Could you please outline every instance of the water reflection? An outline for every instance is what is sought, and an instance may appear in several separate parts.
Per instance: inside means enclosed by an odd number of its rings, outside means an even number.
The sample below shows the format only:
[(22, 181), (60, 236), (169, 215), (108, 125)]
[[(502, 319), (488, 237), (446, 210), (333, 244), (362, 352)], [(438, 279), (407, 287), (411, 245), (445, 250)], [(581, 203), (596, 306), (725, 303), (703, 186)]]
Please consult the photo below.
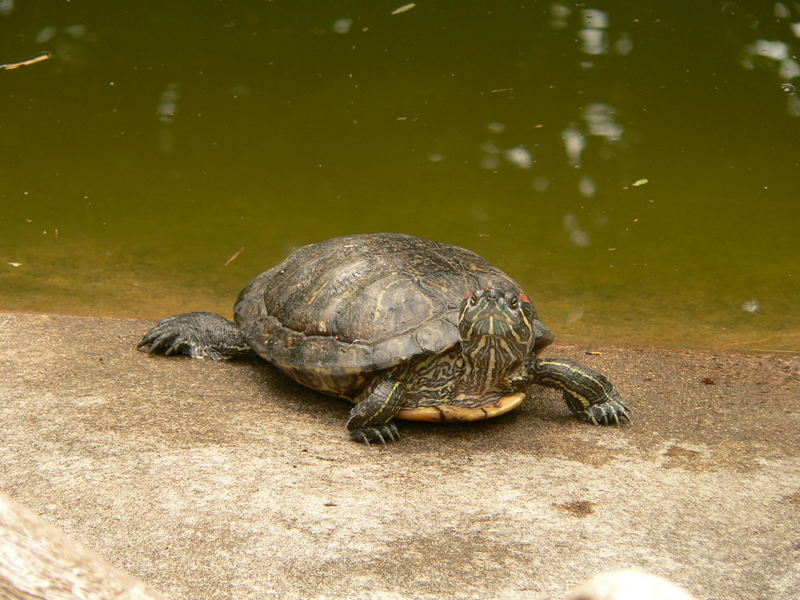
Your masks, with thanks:
[(567, 231), (570, 242), (576, 246), (583, 247), (589, 246), (591, 243), (590, 235), (579, 226), (577, 216), (573, 213), (569, 213), (564, 216), (562, 222), (565, 230)]
[(594, 180), (591, 176), (585, 175), (580, 180), (578, 186), (579, 191), (582, 196), (586, 198), (590, 198), (596, 195), (597, 189), (596, 184)]
[[(775, 37), (769, 38), (758, 38), (744, 45), (741, 65), (748, 70), (766, 69), (773, 70), (781, 81), (781, 89), (787, 93), (786, 104), (787, 113), (794, 117), (800, 116), (800, 100), (792, 93), (796, 86), (792, 82), (800, 77), (800, 64), (797, 60), (797, 43), (789, 35), (800, 39), (800, 15), (795, 16), (789, 5), (777, 1), (773, 6), (774, 19), (769, 25), (752, 15), (747, 15), (752, 29), (768, 31)], [(799, 14), (800, 10), (795, 4), (795, 11)]]
[(334, 32), (338, 33), (343, 34), (349, 33), (351, 29), (353, 24), (353, 20), (349, 18), (341, 18), (336, 20), (333, 24), (332, 28)]
[(505, 151), (504, 155), (507, 161), (519, 168), (524, 169), (530, 169), (533, 165), (534, 161), (529, 151), (523, 146), (516, 146)]
[(162, 124), (158, 132), (158, 148), (161, 153), (166, 154), (172, 153), (175, 149), (175, 132), (173, 127), (171, 127), (179, 110), (180, 88), (180, 82), (170, 82), (161, 93), (156, 109), (157, 120)]
[(587, 144), (585, 137), (582, 131), (574, 127), (568, 127), (562, 131), (563, 142), (569, 164), (575, 167), (581, 167), (581, 155)]
[[(797, 260), (796, 141), (800, 136), (797, 44), (800, 16), (796, 3), (704, 3), (687, 12), (674, 3), (556, 2), (499, 5), (463, 4), (455, 12), (434, 4), (351, 2), (345, 8), (298, 3), (230, 3), (212, 8), (180, 3), (154, 8), (132, 3), (111, 14), (101, 1), (40, 5), (0, 0), (3, 35), (0, 63), (52, 52), (51, 61), (2, 72), (0, 147), (7, 159), (0, 164), (0, 308), (154, 316), (200, 307), (227, 311), (236, 289), (292, 247), (344, 233), (398, 230), (472, 247), (510, 272), (537, 296), (541, 308), (563, 337), (638, 343), (716, 344), (720, 340), (799, 347)], [(248, 249), (225, 268), (220, 267), (242, 246)]]
[(179, 90), (181, 85), (177, 82), (170, 82), (162, 93), (156, 111), (157, 116), (159, 121), (163, 123), (173, 123), (178, 110), (178, 101), (180, 97)]
[(608, 25), (608, 16), (602, 11), (594, 9), (584, 9), (581, 13), (583, 24), (583, 28), (579, 30), (579, 35), (582, 42), (582, 52), (589, 55), (596, 55), (608, 53), (607, 35), (605, 30)]
[(755, 313), (759, 312), (760, 308), (760, 304), (755, 298), (750, 300), (743, 303), (741, 308), (746, 312)]

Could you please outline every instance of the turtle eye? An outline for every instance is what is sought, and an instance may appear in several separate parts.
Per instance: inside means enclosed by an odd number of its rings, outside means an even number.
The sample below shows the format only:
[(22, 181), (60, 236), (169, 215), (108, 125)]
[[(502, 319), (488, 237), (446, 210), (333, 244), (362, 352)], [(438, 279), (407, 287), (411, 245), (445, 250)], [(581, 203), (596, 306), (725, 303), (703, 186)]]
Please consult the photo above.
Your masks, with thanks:
[(509, 300), (508, 302), (508, 306), (513, 309), (516, 309), (519, 303), (517, 298), (512, 296)]
[(469, 299), (468, 301), (471, 306), (475, 306), (477, 304), (478, 300), (475, 294), (470, 294)]

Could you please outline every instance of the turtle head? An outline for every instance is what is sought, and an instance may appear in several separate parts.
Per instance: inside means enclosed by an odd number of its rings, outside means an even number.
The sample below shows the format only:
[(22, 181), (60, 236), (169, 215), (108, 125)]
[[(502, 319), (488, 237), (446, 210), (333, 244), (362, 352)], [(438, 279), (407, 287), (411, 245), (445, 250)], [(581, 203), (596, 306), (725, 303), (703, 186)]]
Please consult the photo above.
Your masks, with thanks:
[(462, 302), (459, 321), (459, 331), (463, 352), (473, 353), (492, 348), (500, 349), (512, 361), (525, 359), (534, 338), (535, 312), (529, 298), (524, 294), (516, 291), (490, 288), (476, 291), (467, 295)]

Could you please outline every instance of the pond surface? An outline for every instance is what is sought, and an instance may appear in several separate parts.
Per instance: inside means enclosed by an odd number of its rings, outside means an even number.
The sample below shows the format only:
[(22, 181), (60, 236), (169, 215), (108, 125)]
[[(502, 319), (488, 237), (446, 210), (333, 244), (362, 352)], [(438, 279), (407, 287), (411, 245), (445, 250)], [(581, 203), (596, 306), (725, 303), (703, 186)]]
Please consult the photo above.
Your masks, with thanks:
[(0, 71), (0, 310), (156, 318), (182, 311), (211, 310), (229, 316), (240, 287), (299, 245), (353, 232), (401, 231), (471, 248), (511, 274), (536, 299), (540, 314), (563, 340), (618, 344), (797, 351), (800, 347), (800, 11), (796, 2), (585, 2), (451, 3), (366, 0), (334, 3), (276, 1), (131, 3), (1, 0), (0, 5), (0, 62), (18, 64), (48, 52), (51, 58)]

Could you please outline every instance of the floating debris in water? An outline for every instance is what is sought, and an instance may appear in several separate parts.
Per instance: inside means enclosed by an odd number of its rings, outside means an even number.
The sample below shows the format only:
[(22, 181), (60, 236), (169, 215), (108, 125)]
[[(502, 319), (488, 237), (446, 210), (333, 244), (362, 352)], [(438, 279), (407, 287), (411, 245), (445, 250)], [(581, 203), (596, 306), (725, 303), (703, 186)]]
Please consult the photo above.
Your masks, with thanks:
[(780, 86), (784, 93), (791, 95), (791, 94), (795, 94), (797, 90), (795, 86), (793, 84), (789, 83), (781, 83)]
[(14, 63), (0, 64), (0, 68), (7, 70), (15, 69), (23, 66), (27, 66), (35, 64), (52, 58), (52, 56), (49, 52), (45, 52), (35, 57), (27, 60)]
[(644, 185), (648, 183), (650, 181), (646, 178), (641, 178), (636, 181), (631, 185), (634, 187), (639, 187)]
[(16, 262), (10, 262), (6, 264), (10, 265), (12, 267), (18, 267), (22, 266), (22, 263)]
[(241, 247), (225, 262), (223, 266), (226, 267), (230, 265), (234, 260), (240, 256), (245, 249), (245, 247)]
[(747, 312), (752, 313), (756, 313), (760, 311), (760, 303), (756, 299), (752, 299), (742, 304), (741, 309)]
[(410, 3), (405, 5), (404, 5), (397, 8), (392, 11), (391, 14), (394, 15), (400, 14), (412, 9), (417, 5), (414, 3)]

